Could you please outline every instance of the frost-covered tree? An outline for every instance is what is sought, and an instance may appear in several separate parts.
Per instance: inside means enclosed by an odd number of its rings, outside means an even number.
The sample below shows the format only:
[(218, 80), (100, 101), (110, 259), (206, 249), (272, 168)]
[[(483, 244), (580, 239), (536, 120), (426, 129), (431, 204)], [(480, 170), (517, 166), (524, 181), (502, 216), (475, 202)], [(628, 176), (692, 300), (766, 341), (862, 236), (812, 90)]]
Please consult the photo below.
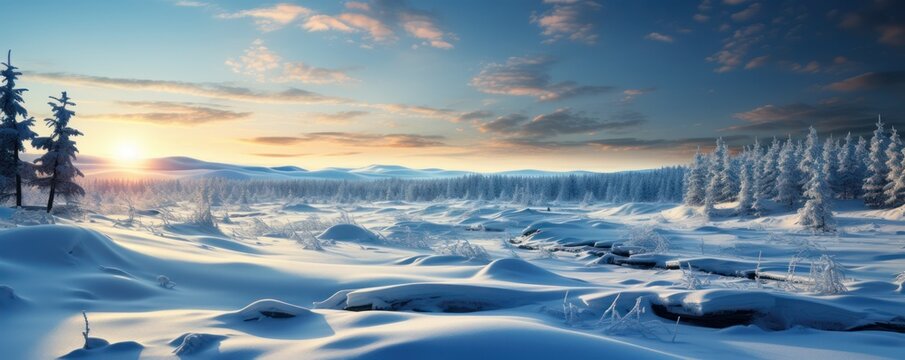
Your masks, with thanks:
[[(22, 180), (30, 178), (31, 170), (30, 166), (19, 159), (19, 153), (24, 150), (23, 142), (34, 138), (38, 135), (30, 129), (34, 122), (34, 118), (28, 118), (28, 114), (23, 105), (22, 95), (27, 89), (16, 87), (16, 81), (21, 74), (11, 62), (11, 51), (9, 51), (7, 61), (1, 64), (6, 67), (0, 74), (3, 80), (3, 85), (0, 89), (0, 110), (4, 114), (0, 124), (0, 173), (3, 177), (3, 191), (0, 196), (7, 198), (13, 195), (9, 192), (14, 185), (15, 190), (16, 206), (22, 206)], [(16, 120), (20, 116), (23, 120)]]
[(828, 184), (833, 198), (837, 197), (840, 188), (838, 170), (838, 160), (837, 162), (839, 147), (839, 142), (831, 136), (823, 143), (821, 158), (821, 163), (827, 168), (825, 172), (828, 174)]
[(896, 129), (893, 127), (890, 134), (889, 142), (886, 149), (885, 154), (887, 158), (886, 165), (888, 170), (887, 177), (887, 182), (884, 186), (884, 203), (886, 206), (895, 207), (902, 204), (902, 199), (897, 188), (896, 183), (903, 171), (902, 143)]
[(746, 215), (752, 212), (752, 208), (754, 201), (754, 193), (755, 186), (754, 181), (753, 170), (756, 164), (755, 153), (752, 151), (745, 151), (740, 157), (740, 177), (739, 175), (740, 183), (738, 197), (738, 201), (737, 212), (742, 215)]
[(853, 199), (859, 194), (863, 181), (863, 175), (860, 171), (861, 165), (856, 153), (857, 143), (852, 137), (851, 133), (848, 133), (842, 143), (838, 150), (837, 161), (837, 182), (838, 188), (837, 192), (840, 198), (845, 199)]
[(888, 181), (888, 172), (886, 151), (889, 145), (889, 139), (885, 131), (882, 121), (878, 120), (873, 136), (870, 142), (867, 170), (867, 177), (862, 187), (864, 201), (867, 206), (876, 208), (885, 205), (885, 200), (883, 191)]
[(706, 190), (705, 198), (709, 197), (712, 204), (715, 204), (727, 200), (727, 193), (731, 187), (727, 183), (727, 177), (726, 172), (731, 170), (729, 168), (728, 149), (722, 138), (718, 138), (716, 142), (716, 146), (710, 157), (709, 176), (709, 181)]
[(707, 181), (707, 173), (709, 170), (707, 163), (707, 156), (703, 154), (698, 150), (695, 154), (692, 162), (685, 174), (684, 187), (685, 185), (684, 201), (686, 205), (693, 206), (698, 206), (703, 204), (704, 200)]
[(780, 142), (775, 137), (764, 155), (760, 165), (760, 171), (758, 177), (758, 191), (760, 194), (762, 200), (771, 199), (776, 198), (776, 181), (779, 173), (778, 161), (781, 148)]
[(776, 186), (777, 190), (776, 201), (789, 207), (792, 208), (799, 199), (800, 195), (799, 172), (795, 147), (796, 147), (790, 136), (783, 146), (779, 156), (778, 165), (778, 173)]
[(835, 221), (831, 209), (831, 191), (827, 183), (827, 178), (826, 167), (821, 164), (823, 160), (818, 160), (813, 169), (810, 175), (810, 179), (807, 184), (808, 188), (804, 195), (807, 200), (804, 206), (799, 212), (799, 224), (815, 231), (827, 232), (835, 230)]
[(73, 163), (78, 152), (75, 141), (71, 137), (84, 135), (80, 132), (69, 126), (70, 119), (76, 114), (67, 106), (75, 106), (75, 103), (71, 102), (66, 92), (62, 92), (59, 98), (49, 97), (56, 101), (47, 103), (52, 107), (53, 118), (45, 119), (46, 124), (52, 129), (49, 137), (38, 137), (31, 142), (35, 148), (46, 150), (44, 155), (35, 160), (35, 169), (44, 177), (37, 177), (31, 181), (32, 185), (48, 190), (47, 212), (51, 212), (56, 194), (58, 194), (68, 199), (86, 194), (82, 187), (75, 182), (75, 178), (84, 175)]
[[(900, 162), (897, 177), (893, 179), (887, 200), (889, 205), (894, 206), (899, 206), (905, 203), (905, 170)], [(905, 147), (903, 147), (898, 156), (900, 160), (905, 158)], [(889, 201), (894, 199), (894, 201)]]

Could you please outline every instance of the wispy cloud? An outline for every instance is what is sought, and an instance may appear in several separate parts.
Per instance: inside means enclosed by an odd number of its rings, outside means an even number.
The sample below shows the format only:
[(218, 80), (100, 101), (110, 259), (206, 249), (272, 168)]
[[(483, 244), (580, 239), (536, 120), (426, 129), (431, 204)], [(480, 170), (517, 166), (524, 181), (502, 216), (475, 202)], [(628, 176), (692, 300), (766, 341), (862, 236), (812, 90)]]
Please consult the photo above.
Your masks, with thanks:
[(248, 119), (252, 114), (248, 112), (238, 112), (195, 103), (169, 102), (157, 101), (153, 102), (145, 101), (118, 102), (137, 110), (137, 112), (120, 113), (82, 114), (81, 118), (110, 121), (121, 121), (145, 123), (160, 125), (173, 125), (192, 126), (210, 123)]
[(900, 91), (905, 90), (905, 71), (887, 71), (883, 72), (871, 72), (865, 73), (836, 82), (825, 87), (830, 90), (847, 92), (856, 91), (885, 90), (889, 90)]
[(588, 44), (597, 43), (598, 37), (594, 15), (601, 7), (597, 2), (586, 0), (544, 0), (545, 4), (553, 5), (551, 8), (539, 14), (533, 14), (530, 21), (539, 26), (545, 39), (544, 43), (550, 43), (565, 39)]
[(441, 27), (436, 16), (431, 13), (413, 8), (404, 1), (378, 1), (368, 2), (346, 2), (346, 11), (335, 15), (327, 15), (321, 14), (308, 18), (302, 26), (307, 31), (337, 31), (345, 33), (364, 33), (367, 39), (378, 42), (386, 42), (398, 40), (397, 31), (404, 33), (417, 40), (421, 41), (420, 45), (443, 49), (450, 49), (454, 47), (452, 41), (456, 40), (456, 36)]
[(645, 36), (645, 39), (654, 41), (670, 43), (674, 42), (674, 38), (671, 36), (663, 34), (656, 32), (651, 32)]
[(150, 91), (195, 96), (209, 98), (259, 103), (292, 103), (301, 104), (324, 103), (349, 103), (349, 100), (328, 96), (305, 90), (294, 88), (276, 92), (266, 91), (259, 91), (244, 87), (213, 83), (199, 83), (176, 81), (121, 78), (63, 73), (29, 73), (30, 78), (37, 81), (71, 85), (140, 91)]
[(312, 13), (311, 9), (297, 5), (288, 3), (282, 3), (271, 6), (250, 9), (229, 13), (222, 13), (218, 14), (218, 18), (227, 19), (251, 18), (260, 30), (267, 32), (276, 30), (286, 26)]
[(489, 132), (501, 134), (507, 137), (524, 138), (551, 138), (559, 135), (580, 134), (589, 134), (607, 130), (619, 130), (637, 126), (645, 122), (644, 117), (636, 113), (621, 114), (616, 120), (607, 120), (588, 116), (582, 112), (576, 112), (568, 108), (562, 108), (549, 113), (538, 115), (532, 118), (519, 114), (511, 114), (498, 117), (488, 122), (479, 124), (479, 130), (483, 132)]
[(751, 20), (759, 14), (762, 7), (760, 3), (754, 3), (749, 6), (743, 10), (734, 13), (730, 16), (732, 20), (739, 22), (745, 22)]
[(313, 117), (316, 121), (320, 122), (329, 123), (336, 123), (345, 122), (370, 114), (366, 111), (341, 111), (334, 113), (324, 113), (314, 114)]
[(340, 83), (354, 81), (344, 70), (322, 68), (313, 66), (300, 62), (284, 62), (280, 56), (268, 48), (261, 39), (256, 39), (239, 59), (229, 59), (225, 62), (234, 72), (254, 77), (259, 81), (266, 82), (297, 82), (313, 84)]
[(765, 29), (765, 24), (757, 23), (743, 27), (734, 31), (731, 36), (723, 40), (723, 46), (721, 50), (707, 58), (708, 61), (717, 63), (719, 65), (714, 71), (721, 73), (730, 71), (738, 67), (744, 63), (748, 53), (754, 45), (762, 40), (761, 32)]
[(484, 67), (479, 74), (472, 78), (470, 82), (471, 86), (484, 93), (519, 96), (530, 96), (542, 101), (551, 101), (586, 95), (600, 94), (614, 89), (609, 86), (601, 86), (581, 85), (571, 81), (553, 82), (549, 73), (551, 67), (555, 62), (553, 58), (545, 56), (528, 56), (524, 57), (511, 57), (504, 63), (491, 63)]
[[(856, 102), (837, 99), (830, 99), (815, 103), (796, 103), (777, 105), (765, 105), (747, 111), (734, 114), (734, 117), (746, 123), (729, 127), (723, 131), (768, 133), (773, 135), (800, 132), (812, 125), (820, 131), (841, 134), (849, 132), (860, 134), (868, 133), (872, 128), (879, 110), (870, 106)], [(886, 121), (899, 125), (901, 121), (893, 120)]]
[(276, 136), (272, 137), (257, 137), (242, 140), (246, 142), (263, 145), (285, 146), (317, 142), (332, 143), (347, 146), (364, 147), (411, 148), (440, 147), (446, 146), (444, 136), (435, 135), (407, 134), (396, 133), (388, 134), (378, 134), (343, 132), (310, 132), (297, 137)]

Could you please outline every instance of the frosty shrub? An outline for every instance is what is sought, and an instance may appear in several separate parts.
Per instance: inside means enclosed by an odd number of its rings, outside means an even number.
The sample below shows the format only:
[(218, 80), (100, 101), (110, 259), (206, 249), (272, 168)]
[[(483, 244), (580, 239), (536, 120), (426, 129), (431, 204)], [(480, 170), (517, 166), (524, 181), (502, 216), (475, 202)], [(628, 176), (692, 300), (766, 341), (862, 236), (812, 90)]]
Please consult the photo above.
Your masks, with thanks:
[(901, 272), (896, 275), (895, 281), (901, 284), (905, 284), (905, 271)]
[(626, 236), (626, 241), (621, 245), (640, 248), (643, 253), (662, 253), (668, 251), (669, 247), (669, 239), (659, 233), (655, 227), (648, 225), (644, 225), (642, 226), (630, 228)]
[(478, 245), (471, 244), (467, 239), (454, 242), (448, 242), (439, 246), (435, 249), (438, 254), (445, 255), (453, 255), (460, 256), (472, 259), (486, 260), (490, 260), (490, 257), (484, 248)]
[(186, 221), (186, 223), (199, 226), (200, 227), (208, 229), (218, 229), (217, 221), (216, 220), (211, 212), (211, 203), (203, 198), (197, 205), (193, 212)]
[(316, 237), (315, 233), (309, 230), (305, 229), (294, 232), (295, 236), (297, 242), (306, 250), (311, 250), (320, 251), (324, 250), (321, 240)]
[(845, 280), (841, 265), (837, 263), (833, 257), (827, 255), (823, 255), (818, 259), (811, 263), (810, 276), (811, 284), (810, 291), (823, 295), (841, 294), (847, 291), (844, 281)]
[(690, 263), (687, 263), (687, 268), (681, 268), (682, 274), (681, 283), (684, 288), (690, 290), (695, 290), (704, 288), (710, 285), (709, 279), (700, 277), (698, 275), (692, 268)]
[(656, 333), (661, 330), (662, 326), (656, 321), (642, 319), (646, 311), (646, 307), (642, 305), (643, 297), (637, 297), (634, 306), (625, 315), (621, 315), (617, 308), (617, 303), (621, 295), (620, 293), (614, 300), (610, 307), (604, 312), (598, 324), (602, 326), (606, 334), (615, 335), (622, 335), (637, 334), (647, 338), (659, 339)]
[(397, 232), (384, 240), (393, 245), (404, 247), (422, 249), (431, 249), (431, 244), (435, 239), (421, 231), (413, 231), (410, 227), (406, 226), (401, 233)]

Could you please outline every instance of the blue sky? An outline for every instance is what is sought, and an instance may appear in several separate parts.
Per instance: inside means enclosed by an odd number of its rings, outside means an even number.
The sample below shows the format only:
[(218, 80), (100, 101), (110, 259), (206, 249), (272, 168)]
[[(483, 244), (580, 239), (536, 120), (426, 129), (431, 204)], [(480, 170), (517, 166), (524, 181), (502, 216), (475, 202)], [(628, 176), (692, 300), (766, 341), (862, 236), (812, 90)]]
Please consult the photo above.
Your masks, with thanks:
[(812, 124), (825, 134), (865, 133), (878, 113), (894, 125), (901, 124), (905, 90), (905, 5), (891, 1), (762, 1), (746, 0), (662, 1), (550, 0), (526, 1), (207, 1), (17, 1), (5, 5), (4, 32), (0, 33), (0, 47), (13, 49), (13, 63), (26, 71), (19, 84), (31, 89), (26, 98), (32, 116), (47, 117), (46, 97), (66, 89), (78, 104), (76, 123), (88, 134), (79, 145), (85, 154), (105, 156), (193, 156), (208, 160), (263, 164), (292, 164), (313, 168), (381, 163), (486, 171), (522, 168), (612, 170), (646, 168), (687, 162), (689, 153), (721, 136), (737, 147), (759, 137), (796, 135)]

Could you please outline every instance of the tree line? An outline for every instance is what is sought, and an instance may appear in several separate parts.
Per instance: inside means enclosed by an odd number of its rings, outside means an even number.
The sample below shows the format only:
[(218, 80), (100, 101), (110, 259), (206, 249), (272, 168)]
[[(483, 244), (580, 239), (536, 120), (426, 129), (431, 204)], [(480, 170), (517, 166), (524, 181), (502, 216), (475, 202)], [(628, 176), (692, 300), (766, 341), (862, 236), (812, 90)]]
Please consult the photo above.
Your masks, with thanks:
[[(64, 90), (59, 97), (49, 96), (54, 101), (48, 102), (54, 117), (45, 119), (45, 123), (51, 130), (50, 136), (40, 137), (32, 129), (36, 120), (27, 113), (22, 96), (28, 90), (17, 86), (17, 80), (22, 74), (12, 63), (10, 50), (6, 62), (1, 64), (5, 67), (0, 73), (2, 80), (0, 91), (0, 156), (0, 201), (7, 201), (14, 196), (16, 207), (23, 207), (23, 185), (48, 191), (47, 212), (52, 210), (55, 196), (60, 195), (68, 199), (82, 196), (86, 193), (74, 178), (85, 176), (73, 164), (78, 151), (74, 137), (84, 135), (68, 125), (75, 113), (68, 107), (75, 106)], [(35, 148), (46, 151), (32, 163), (20, 159), (20, 153), (24, 152), (27, 140)]]
[(905, 205), (905, 149), (896, 128), (888, 129), (879, 118), (870, 141), (860, 136), (856, 139), (849, 133), (843, 138), (829, 137), (821, 143), (813, 126), (804, 140), (795, 140), (790, 136), (785, 140), (774, 139), (768, 144), (762, 144), (756, 140), (753, 145), (744, 147), (737, 155), (731, 155), (723, 139), (717, 139), (714, 151), (707, 154), (697, 152), (688, 168), (685, 179), (684, 202), (691, 206), (702, 206), (705, 214), (714, 214), (714, 204), (736, 201), (736, 214), (760, 216), (768, 212), (768, 200), (790, 209), (800, 206), (800, 224), (816, 230), (828, 231), (834, 229), (831, 207), (831, 199), (862, 199), (869, 208), (891, 208)]

